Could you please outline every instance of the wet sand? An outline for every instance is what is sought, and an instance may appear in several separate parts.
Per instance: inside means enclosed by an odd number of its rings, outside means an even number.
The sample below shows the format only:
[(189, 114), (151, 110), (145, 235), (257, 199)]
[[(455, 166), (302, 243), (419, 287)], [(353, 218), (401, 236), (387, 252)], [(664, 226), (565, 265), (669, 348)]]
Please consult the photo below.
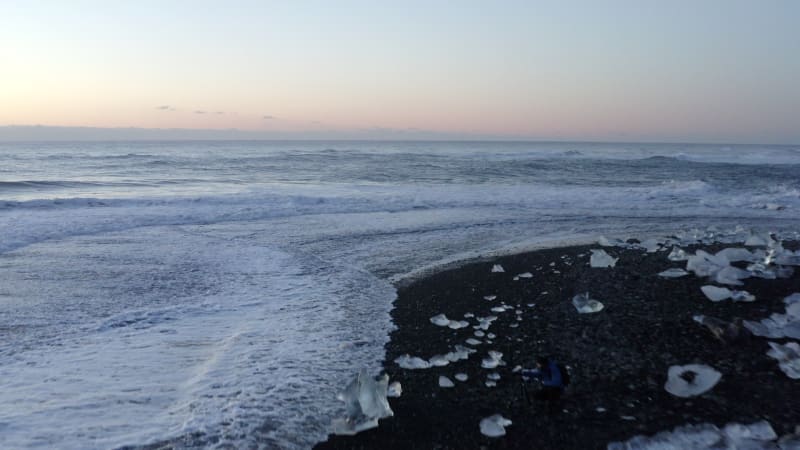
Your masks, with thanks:
[[(749, 277), (740, 288), (756, 295), (756, 303), (710, 302), (699, 289), (710, 281), (691, 275), (674, 280), (656, 276), (667, 268), (685, 268), (686, 262), (669, 262), (667, 252), (645, 253), (640, 250), (604, 248), (611, 255), (620, 258), (615, 268), (589, 268), (589, 249), (598, 245), (543, 250), (478, 262), (433, 275), (400, 288), (392, 315), (397, 328), (386, 347), (385, 371), (403, 386), (402, 397), (389, 399), (396, 416), (381, 420), (379, 427), (353, 436), (332, 436), (315, 449), (460, 449), (483, 448), (514, 449), (573, 449), (604, 448), (608, 442), (626, 440), (638, 434), (651, 434), (685, 424), (769, 421), (779, 435), (790, 432), (800, 423), (800, 381), (789, 379), (766, 353), (769, 347), (765, 338), (753, 337), (735, 345), (725, 344), (691, 319), (696, 313), (728, 320), (738, 317), (757, 321), (774, 312), (784, 312), (783, 297), (800, 291), (800, 269), (789, 279), (767, 280)], [(499, 316), (486, 333), (497, 334), (493, 342), (474, 346), (479, 351), (466, 360), (424, 370), (404, 370), (392, 361), (406, 353), (424, 358), (446, 353), (473, 336), (473, 326), (455, 330), (433, 325), (429, 318), (441, 313), (460, 321), (465, 313)], [(565, 393), (558, 412), (550, 415), (540, 403), (527, 404), (521, 395), (521, 376), (511, 370), (516, 366), (531, 367), (538, 355), (551, 355), (570, 368), (572, 383)], [(686, 399), (674, 397), (663, 389), (669, 365), (706, 363), (722, 373), (722, 379), (708, 394)], [(479, 434), (479, 420), (498, 413), (513, 421), (505, 437), (489, 438)], [(595, 314), (578, 314), (571, 303), (573, 295), (587, 291), (606, 306)], [(488, 350), (501, 351), (506, 364), (493, 371), (479, 367)], [(486, 375), (495, 371), (501, 375), (496, 387), (485, 387)], [(437, 386), (440, 374), (454, 380), (456, 387), (447, 389)], [(702, 248), (712, 251), (737, 245), (686, 246), (687, 252)], [(514, 307), (502, 313), (491, 313), (490, 309), (503, 303)], [(470, 379), (461, 383), (453, 378), (457, 372), (467, 373)], [(492, 264), (502, 264), (505, 273), (491, 273)], [(531, 272), (534, 276), (513, 281), (515, 274)], [(797, 250), (798, 242), (784, 244), (786, 248)], [(483, 299), (490, 294), (498, 297), (491, 302)], [(537, 384), (527, 384), (531, 394)]]

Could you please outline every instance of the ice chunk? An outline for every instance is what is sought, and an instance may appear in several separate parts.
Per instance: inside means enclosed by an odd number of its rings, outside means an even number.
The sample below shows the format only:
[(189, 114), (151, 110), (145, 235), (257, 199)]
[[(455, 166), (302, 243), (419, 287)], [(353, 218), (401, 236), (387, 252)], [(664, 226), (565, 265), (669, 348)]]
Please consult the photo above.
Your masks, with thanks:
[(682, 269), (678, 268), (671, 268), (666, 270), (659, 273), (658, 276), (668, 278), (677, 278), (685, 276), (690, 273)]
[(486, 338), (493, 339), (497, 336), (493, 333), (488, 333)]
[(712, 279), (716, 282), (721, 284), (736, 285), (740, 285), (744, 284), (739, 280), (749, 278), (752, 273), (732, 266), (727, 266), (722, 268), (714, 274)]
[(768, 342), (771, 348), (767, 353), (767, 355), (777, 360), (780, 368), (789, 378), (796, 379), (800, 379), (800, 345), (796, 342), (789, 342), (785, 345), (773, 342)]
[(474, 314), (468, 312), (463, 315), (464, 318), (473, 318), (474, 316)]
[(464, 382), (468, 380), (468, 375), (464, 373), (458, 373), (454, 375), (455, 379), (459, 381)]
[(743, 326), (740, 319), (737, 319), (732, 322), (727, 322), (713, 317), (709, 317), (702, 315), (696, 315), (692, 319), (705, 327), (707, 327), (714, 337), (726, 343), (731, 343), (739, 341), (748, 337), (749, 335), (746, 326)]
[(493, 350), (488, 352), (488, 357), (483, 359), (481, 365), (482, 368), (493, 369), (503, 364), (502, 357), (503, 356), (501, 352), (493, 351)]
[(666, 391), (673, 395), (680, 397), (689, 397), (699, 395), (711, 389), (717, 384), (721, 377), (721, 373), (706, 365), (696, 364), (691, 364), (682, 366), (671, 366), (668, 370), (668, 378), (664, 387)]
[(491, 311), (497, 313), (501, 313), (506, 311), (506, 308), (503, 306), (497, 306), (499, 307), (495, 307), (491, 308)]
[(481, 341), (473, 338), (470, 338), (465, 341), (468, 345), (476, 346), (481, 344)]
[(485, 336), (485, 332), (478, 330), (473, 333), (476, 337), (483, 337)]
[(444, 357), (446, 359), (450, 362), (455, 362), (461, 360), (465, 360), (469, 358), (469, 355), (476, 352), (474, 349), (460, 345), (455, 345), (453, 351), (447, 353)]
[(400, 397), (402, 394), (402, 387), (400, 382), (397, 381), (390, 383), (387, 389), (387, 397)]
[(359, 373), (337, 397), (345, 402), (347, 415), (344, 419), (335, 420), (333, 425), (335, 434), (352, 435), (364, 430), (377, 427), (379, 419), (394, 416), (387, 399), (389, 375), (384, 375), (377, 380), (367, 374), (366, 369), (362, 369)]
[(458, 329), (467, 327), (470, 324), (466, 321), (460, 321), (450, 320), (447, 325), (449, 328), (454, 329)]
[(526, 273), (521, 273), (517, 275), (516, 276), (516, 277), (521, 278), (531, 278), (533, 277), (532, 273), (528, 272), (524, 272)]
[(501, 378), (500, 374), (496, 372), (492, 372), (487, 375), (487, 379), (494, 381), (497, 381), (501, 379)]
[(506, 435), (505, 427), (512, 425), (512, 421), (503, 417), (501, 414), (496, 414), (485, 418), (480, 421), (480, 430), (482, 434), (488, 437), (498, 437)]
[(755, 301), (755, 296), (746, 291), (737, 291), (710, 285), (700, 287), (702, 291), (707, 298), (713, 302), (718, 302), (729, 298), (734, 301), (747, 302)]
[(688, 259), (688, 256), (685, 251), (678, 247), (673, 247), (672, 250), (668, 256), (669, 261), (684, 261)]
[(402, 368), (407, 369), (427, 369), (431, 367), (431, 364), (427, 361), (421, 358), (405, 354), (393, 360)]
[(450, 322), (450, 320), (444, 315), (446, 314), (439, 314), (430, 318), (430, 322), (438, 326), (448, 326)]
[(696, 254), (688, 257), (687, 262), (686, 270), (694, 272), (698, 277), (711, 276), (721, 269), (729, 266), (729, 261), (723, 256), (717, 257), (716, 255), (712, 255), (702, 250), (697, 250)]
[(487, 295), (489, 296), (484, 296), (483, 298), (488, 301), (492, 301), (496, 299), (498, 297), (495, 295)]
[(583, 314), (590, 313), (595, 313), (600, 311), (605, 307), (602, 303), (596, 300), (590, 298), (587, 291), (586, 293), (577, 295), (573, 297), (572, 302), (578, 312)]
[(445, 388), (451, 388), (455, 386), (455, 385), (452, 380), (445, 376), (439, 376), (438, 383), (440, 387)]
[(499, 264), (494, 264), (491, 270), (492, 273), (501, 273), (505, 272), (504, 268)]
[(794, 293), (784, 298), (783, 302), (787, 304), (796, 303), (800, 303), (800, 293)]
[(594, 268), (599, 268), (614, 267), (619, 258), (614, 258), (607, 254), (604, 250), (600, 249), (598, 250), (592, 249), (591, 252), (592, 254), (590, 258), (590, 266)]
[(494, 381), (488, 380), (484, 383), (486, 387), (496, 387), (497, 383)]
[(767, 239), (760, 235), (751, 233), (747, 238), (744, 243), (745, 246), (766, 246), (771, 239), (771, 238)]
[(648, 253), (654, 253), (658, 251), (661, 247), (662, 241), (655, 239), (650, 238), (644, 241), (639, 244), (638, 247), (643, 248)]
[(613, 442), (607, 445), (607, 450), (632, 450), (637, 449), (662, 450), (683, 449), (702, 450), (735, 449), (744, 450), (757, 449), (761, 450), (777, 448), (773, 442), (777, 436), (769, 423), (763, 420), (749, 425), (733, 423), (726, 425), (722, 430), (711, 424), (705, 423), (697, 425), (689, 425), (678, 427), (671, 431), (660, 432), (653, 436), (637, 436), (625, 442)]
[(442, 367), (447, 365), (451, 362), (443, 355), (434, 355), (434, 356), (430, 358), (428, 362), (429, 362), (431, 366)]
[(717, 252), (715, 256), (726, 259), (727, 261), (732, 262), (743, 261), (752, 262), (757, 259), (753, 253), (748, 250), (744, 248), (726, 248)]
[(713, 302), (718, 302), (730, 298), (732, 294), (731, 290), (728, 289), (710, 285), (706, 285), (701, 287), (702, 292), (707, 298)]

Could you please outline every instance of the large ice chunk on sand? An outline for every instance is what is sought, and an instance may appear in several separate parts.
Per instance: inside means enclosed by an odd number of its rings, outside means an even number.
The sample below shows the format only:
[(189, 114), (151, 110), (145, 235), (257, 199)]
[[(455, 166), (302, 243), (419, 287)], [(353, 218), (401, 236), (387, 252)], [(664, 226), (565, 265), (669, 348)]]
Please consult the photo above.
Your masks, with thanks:
[(369, 376), (366, 369), (362, 369), (359, 373), (337, 397), (345, 403), (347, 416), (342, 419), (333, 420), (334, 434), (352, 435), (364, 430), (377, 427), (379, 419), (394, 415), (388, 403), (387, 394), (389, 377), (385, 374), (377, 380), (373, 377)]
[(721, 377), (721, 373), (709, 366), (700, 364), (691, 364), (682, 366), (671, 366), (668, 370), (668, 378), (664, 387), (666, 391), (673, 395), (680, 397), (689, 397), (699, 395), (713, 388), (719, 381)]
[(421, 358), (404, 354), (394, 360), (401, 368), (408, 369), (427, 369), (431, 367), (431, 364), (427, 361)]
[(505, 427), (511, 425), (512, 421), (503, 417), (501, 414), (496, 414), (485, 418), (480, 421), (480, 430), (483, 435), (490, 437), (499, 437), (505, 435)]
[(637, 436), (625, 442), (613, 442), (607, 445), (607, 450), (700, 450), (737, 449), (760, 450), (777, 448), (773, 442), (778, 437), (769, 422), (763, 420), (748, 425), (733, 423), (728, 424), (722, 430), (711, 424), (686, 425), (678, 427), (671, 431), (660, 432), (653, 436)]
[(595, 313), (601, 311), (605, 306), (599, 301), (590, 298), (588, 292), (577, 295), (573, 297), (572, 302), (578, 312), (582, 314), (591, 313)]
[(800, 302), (788, 302), (786, 308), (786, 312), (783, 314), (775, 313), (771, 314), (769, 318), (764, 319), (759, 322), (745, 321), (744, 324), (747, 329), (751, 331), (754, 335), (771, 338), (781, 338), (786, 337), (791, 338), (800, 339)]
[(800, 345), (796, 342), (790, 342), (785, 345), (773, 342), (768, 342), (771, 348), (767, 353), (767, 355), (777, 360), (780, 368), (787, 376), (793, 379), (800, 379)]
[(591, 249), (592, 256), (591, 254), (589, 265), (594, 268), (599, 268), (614, 267), (618, 259), (612, 257), (603, 250), (601, 249)]

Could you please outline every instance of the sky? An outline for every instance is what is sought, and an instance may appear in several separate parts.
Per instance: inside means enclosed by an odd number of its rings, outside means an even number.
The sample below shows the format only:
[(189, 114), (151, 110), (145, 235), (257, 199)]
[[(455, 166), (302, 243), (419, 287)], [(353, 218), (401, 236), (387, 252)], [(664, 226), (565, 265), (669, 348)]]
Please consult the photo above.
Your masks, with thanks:
[(741, 0), (441, 1), (246, 1), (0, 0), (0, 126), (35, 125), (73, 127), (222, 130), (235, 129), (258, 136), (334, 137), (433, 136), (514, 139), (759, 143), (800, 144), (800, 0)]

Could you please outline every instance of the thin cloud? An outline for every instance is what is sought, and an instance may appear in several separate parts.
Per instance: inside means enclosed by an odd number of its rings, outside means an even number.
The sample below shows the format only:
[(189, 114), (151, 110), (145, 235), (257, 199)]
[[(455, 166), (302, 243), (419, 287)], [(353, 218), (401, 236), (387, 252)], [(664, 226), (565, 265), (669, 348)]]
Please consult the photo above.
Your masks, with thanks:
[(206, 111), (200, 110), (196, 110), (195, 109), (194, 114), (206, 114)]
[(213, 114), (219, 115), (223, 115), (226, 113), (223, 111), (217, 111)]
[(174, 111), (176, 110), (175, 107), (174, 107), (170, 105), (159, 105), (161, 106), (157, 106), (155, 109), (163, 111)]
[(275, 117), (271, 115), (264, 115), (262, 118), (265, 120), (271, 120), (275, 119)]

